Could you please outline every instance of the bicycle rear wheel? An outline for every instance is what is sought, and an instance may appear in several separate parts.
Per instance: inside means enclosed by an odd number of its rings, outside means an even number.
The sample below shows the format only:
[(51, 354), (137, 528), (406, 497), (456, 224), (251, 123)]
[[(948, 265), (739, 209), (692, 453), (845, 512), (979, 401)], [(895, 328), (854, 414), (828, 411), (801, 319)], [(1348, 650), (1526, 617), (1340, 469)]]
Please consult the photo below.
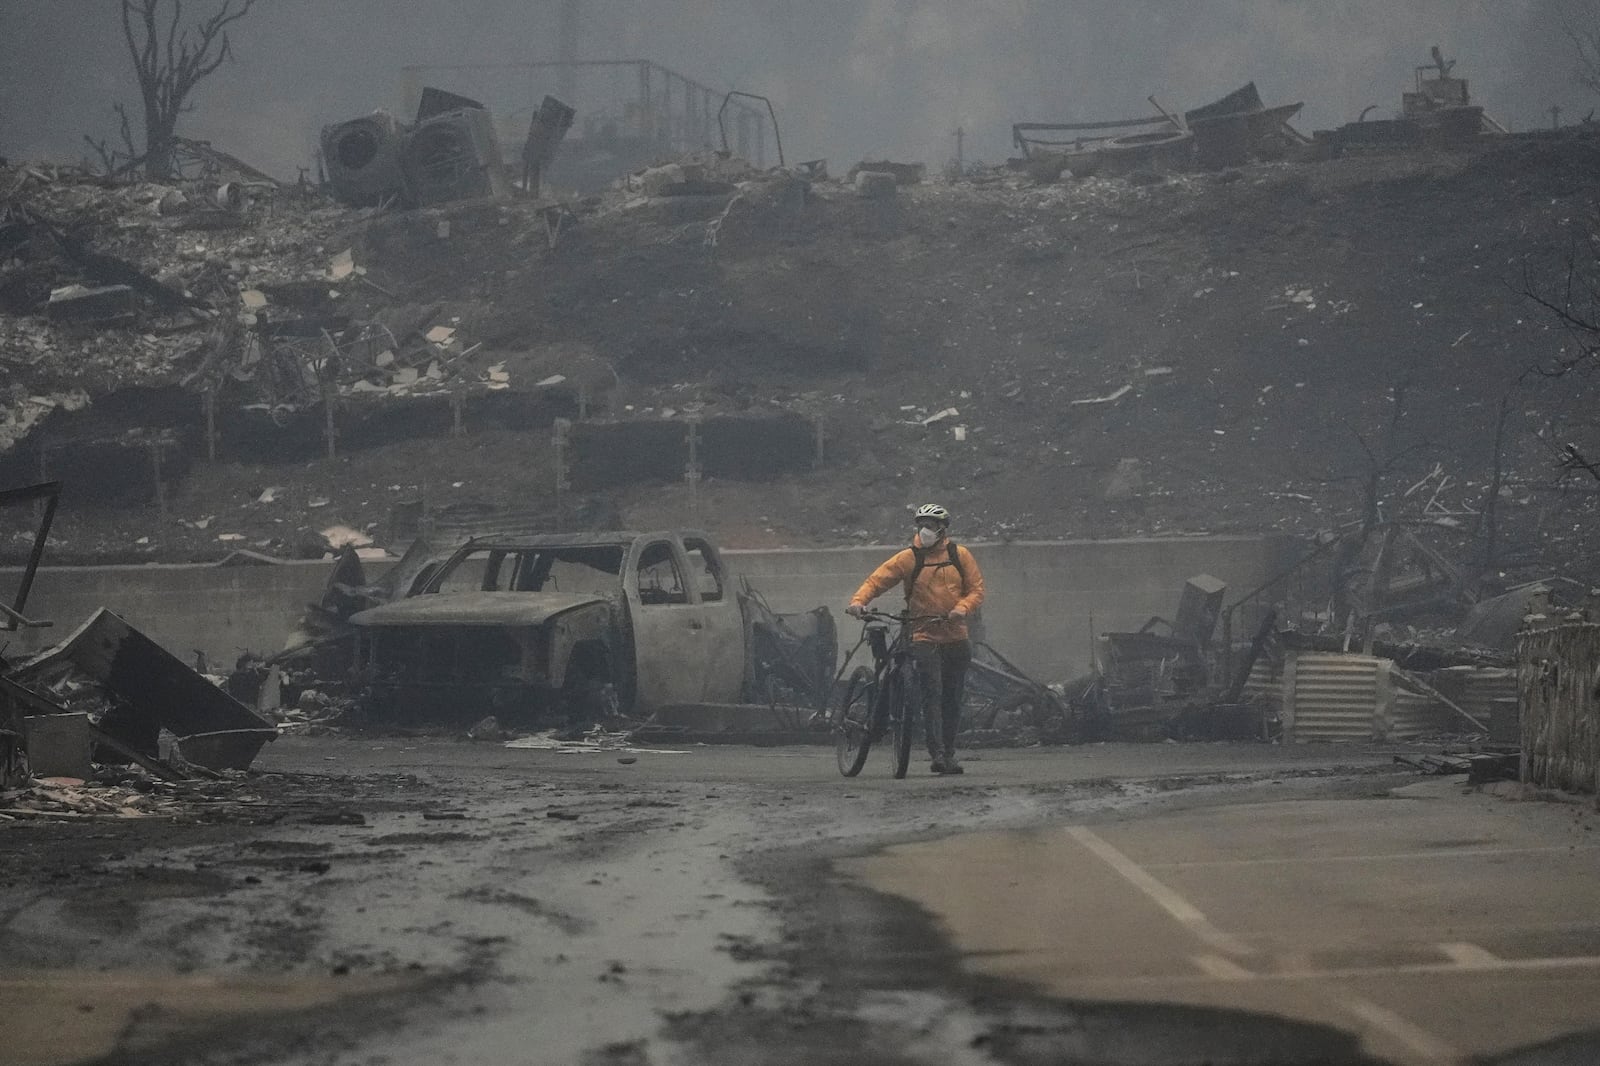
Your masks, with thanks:
[(832, 724), (834, 734), (836, 759), (841, 775), (848, 777), (856, 776), (864, 766), (873, 740), (872, 721), (877, 692), (877, 685), (873, 671), (862, 665), (851, 675), (839, 705), (834, 712)]
[(917, 717), (920, 710), (914, 668), (908, 663), (892, 675), (890, 692), (894, 703), (891, 709), (893, 725), (893, 776), (897, 779), (905, 778), (908, 770)]

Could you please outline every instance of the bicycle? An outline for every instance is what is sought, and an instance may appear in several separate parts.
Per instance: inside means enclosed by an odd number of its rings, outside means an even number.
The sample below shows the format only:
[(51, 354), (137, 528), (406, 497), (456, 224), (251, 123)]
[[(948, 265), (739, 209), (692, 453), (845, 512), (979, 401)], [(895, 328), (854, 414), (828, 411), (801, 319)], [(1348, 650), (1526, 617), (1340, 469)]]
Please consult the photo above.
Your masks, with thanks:
[[(944, 616), (914, 616), (871, 611), (864, 613), (862, 638), (844, 661), (846, 668), (864, 643), (871, 648), (873, 666), (861, 665), (852, 673), (830, 723), (835, 736), (836, 761), (842, 776), (853, 777), (861, 772), (874, 742), (891, 732), (893, 777), (905, 778), (922, 697), (911, 652), (910, 627), (916, 623), (942, 621)], [(892, 642), (889, 638), (889, 626), (893, 622), (900, 627)]]

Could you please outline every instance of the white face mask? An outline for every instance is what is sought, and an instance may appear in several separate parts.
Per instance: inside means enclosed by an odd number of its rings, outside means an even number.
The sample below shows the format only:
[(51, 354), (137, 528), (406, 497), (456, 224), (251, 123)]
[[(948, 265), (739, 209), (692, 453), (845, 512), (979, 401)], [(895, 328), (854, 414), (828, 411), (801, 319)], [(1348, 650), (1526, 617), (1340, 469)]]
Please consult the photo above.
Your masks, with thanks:
[(915, 540), (918, 547), (927, 548), (934, 546), (943, 536), (942, 532), (935, 528), (919, 527), (915, 536)]

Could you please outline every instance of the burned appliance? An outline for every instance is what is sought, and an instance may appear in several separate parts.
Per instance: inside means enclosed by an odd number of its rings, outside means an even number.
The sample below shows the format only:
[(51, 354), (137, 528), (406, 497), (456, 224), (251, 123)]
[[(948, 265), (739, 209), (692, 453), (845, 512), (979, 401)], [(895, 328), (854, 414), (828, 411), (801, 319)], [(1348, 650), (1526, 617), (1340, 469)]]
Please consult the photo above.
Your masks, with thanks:
[(490, 113), (482, 108), (462, 108), (436, 114), (420, 122), (407, 138), (401, 154), (402, 165), (414, 202), (419, 206), (478, 197), (505, 197), (511, 193)]
[(370, 206), (392, 198), (405, 198), (407, 192), (400, 159), (407, 129), (390, 114), (379, 110), (370, 115), (325, 127), (321, 134), (321, 147), (328, 178), (337, 199), (352, 206)]

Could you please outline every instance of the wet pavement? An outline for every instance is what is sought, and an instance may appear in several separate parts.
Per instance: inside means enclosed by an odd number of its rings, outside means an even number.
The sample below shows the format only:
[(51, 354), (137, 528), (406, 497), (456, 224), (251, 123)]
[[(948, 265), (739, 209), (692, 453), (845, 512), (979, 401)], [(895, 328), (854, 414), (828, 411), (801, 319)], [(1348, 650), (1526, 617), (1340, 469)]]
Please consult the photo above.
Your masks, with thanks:
[(1192, 1004), (1249, 1010), (1353, 1029), (1372, 1053), (1399, 1062), (1436, 1066), (1543, 1042), (1600, 1022), (1600, 848), (1587, 813), (1463, 793), (1459, 781), (1405, 787), (1389, 798), (1257, 803), (1007, 833), (971, 834), (901, 846), (844, 865), (876, 888), (900, 895), (931, 911), (973, 969), (1071, 1000)]
[[(114, 821), (0, 826), (0, 1016), (27, 1010), (42, 1038), (0, 1041), (0, 1066), (70, 1062), (515, 1063), (1297, 1063), (1438, 1062), (1600, 1024), (1589, 968), (1576, 960), (1597, 930), (1589, 809), (1461, 795), (1459, 786), (1399, 801), (1389, 750), (1248, 745), (1119, 745), (972, 753), (964, 779), (914, 774), (897, 783), (876, 760), (858, 779), (840, 779), (828, 748), (693, 748), (668, 751), (563, 753), (419, 738), (293, 737), (271, 746), (240, 797), (195, 822)], [(1498, 992), (1499, 1022), (1484, 1006)]]

